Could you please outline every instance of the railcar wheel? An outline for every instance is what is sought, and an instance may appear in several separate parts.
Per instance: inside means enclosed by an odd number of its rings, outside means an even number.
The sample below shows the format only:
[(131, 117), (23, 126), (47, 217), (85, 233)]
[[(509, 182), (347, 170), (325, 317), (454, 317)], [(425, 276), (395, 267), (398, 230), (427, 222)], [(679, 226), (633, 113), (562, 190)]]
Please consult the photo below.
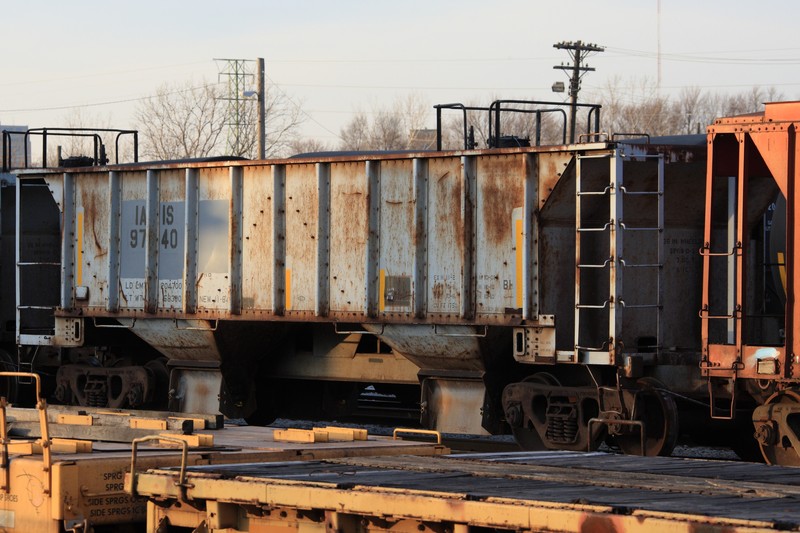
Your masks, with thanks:
[(678, 434), (678, 413), (674, 399), (669, 395), (659, 390), (661, 384), (656, 381), (644, 378), (638, 381), (640, 388), (635, 397), (632, 419), (643, 423), (644, 439), (644, 451), (642, 447), (641, 435), (638, 428), (634, 427), (615, 438), (616, 443), (623, 453), (631, 455), (641, 455), (643, 451), (646, 456), (669, 456), (676, 445)]
[[(798, 450), (793, 446), (792, 440), (786, 433), (790, 431), (798, 433), (800, 429), (800, 424), (796, 423), (793, 414), (786, 417), (787, 424), (794, 422), (788, 429), (777, 424), (765, 425), (758, 429), (756, 434), (761, 452), (766, 462), (771, 465), (794, 466), (800, 466), (800, 457)], [(788, 390), (773, 394), (766, 402), (766, 405), (787, 404), (800, 404), (800, 393)]]
[(167, 366), (167, 358), (162, 357), (147, 362), (144, 366), (149, 372), (152, 379), (153, 391), (149, 403), (156, 409), (160, 408), (163, 409), (168, 407), (169, 381), (170, 377), (169, 370)]
[[(547, 449), (538, 432), (534, 427), (532, 423), (523, 421), (523, 425), (519, 426), (512, 423), (512, 433), (515, 440), (521, 449), (528, 451), (538, 451)], [(540, 372), (524, 378), (522, 382), (530, 382), (548, 385), (557, 386), (561, 385), (557, 378), (548, 372)], [(521, 412), (518, 416), (523, 416)]]

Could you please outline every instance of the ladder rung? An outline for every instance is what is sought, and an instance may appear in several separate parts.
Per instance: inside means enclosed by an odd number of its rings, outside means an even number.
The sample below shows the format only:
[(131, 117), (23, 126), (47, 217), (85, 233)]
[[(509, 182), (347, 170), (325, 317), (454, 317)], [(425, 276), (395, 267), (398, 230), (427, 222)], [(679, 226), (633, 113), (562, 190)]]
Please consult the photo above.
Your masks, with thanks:
[(597, 228), (587, 228), (579, 227), (577, 228), (577, 232), (601, 232), (605, 231), (612, 226), (613, 222), (607, 222), (603, 227)]
[(624, 223), (620, 221), (619, 225), (622, 230), (627, 231), (662, 231), (663, 228), (659, 227), (627, 227)]
[(630, 309), (635, 309), (656, 308), (661, 308), (662, 306), (658, 304), (625, 304), (624, 300), (620, 300), (620, 303), (623, 308)]
[(701, 313), (701, 318), (704, 318), (710, 320), (728, 320), (737, 319), (738, 317), (734, 315), (706, 315), (704, 317)]
[(618, 187), (622, 193), (628, 195), (637, 196), (654, 195), (661, 196), (663, 193), (663, 191), (628, 191), (624, 186)]
[(699, 254), (702, 256), (706, 256), (713, 257), (741, 255), (741, 251), (742, 249), (740, 245), (735, 245), (733, 249), (729, 252), (711, 252), (709, 247), (701, 247), (699, 250)]
[(600, 196), (605, 195), (611, 190), (611, 186), (610, 185), (605, 187), (606, 188), (601, 191), (577, 191), (577, 196)]
[(20, 262), (16, 265), (20, 267), (31, 266), (56, 266), (60, 267), (62, 263), (58, 262)]
[(737, 311), (732, 314), (724, 315), (713, 315), (709, 314), (708, 310), (702, 310), (699, 312), (699, 316), (701, 319), (718, 320), (728, 320), (737, 319), (737, 320), (741, 318), (741, 312)]
[(628, 264), (622, 259), (620, 259), (620, 263), (623, 268), (660, 268), (664, 265), (659, 263), (645, 264)]
[(606, 300), (602, 305), (582, 304), (577, 304), (576, 307), (578, 309), (603, 309), (607, 307), (609, 303), (609, 300)]
[(604, 268), (609, 265), (612, 261), (611, 257), (602, 264), (578, 264), (577, 267), (580, 268)]
[(576, 345), (575, 346), (576, 351), (579, 350), (594, 352), (604, 352), (608, 351), (608, 343), (604, 343), (602, 346), (598, 347), (592, 347)]

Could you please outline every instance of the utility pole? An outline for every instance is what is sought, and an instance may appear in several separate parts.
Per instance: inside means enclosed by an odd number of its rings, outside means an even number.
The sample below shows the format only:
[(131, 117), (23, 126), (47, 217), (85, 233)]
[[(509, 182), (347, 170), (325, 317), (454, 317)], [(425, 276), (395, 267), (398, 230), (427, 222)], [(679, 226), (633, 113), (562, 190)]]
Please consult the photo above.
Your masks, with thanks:
[[(228, 88), (226, 97), (219, 98), (228, 102), (225, 124), (228, 128), (228, 143), (227, 150), (229, 155), (244, 155), (247, 146), (252, 146), (252, 122), (247, 122), (248, 117), (253, 116), (247, 113), (246, 106), (252, 105), (254, 96), (257, 104), (256, 134), (257, 138), (257, 158), (265, 159), (266, 141), (265, 117), (266, 113), (266, 91), (264, 61), (263, 57), (255, 60), (237, 59), (214, 59), (221, 64), (220, 68), (219, 77), (226, 80)], [(253, 91), (253, 78), (256, 82), (256, 87)]]
[(264, 58), (257, 58), (257, 87), (258, 109), (257, 125), (258, 133), (258, 158), (261, 160), (265, 159), (266, 132), (265, 127), (266, 104), (265, 97), (266, 95)]
[(572, 60), (572, 65), (561, 64), (552, 68), (562, 70), (566, 72), (571, 72), (569, 95), (570, 93), (571, 109), (569, 128), (569, 133), (570, 143), (575, 143), (575, 136), (577, 109), (577, 97), (580, 90), (580, 80), (585, 73), (591, 71), (595, 71), (595, 69), (581, 64), (588, 56), (589, 53), (596, 52), (602, 52), (606, 48), (593, 44), (584, 43), (580, 40), (576, 42), (569, 42), (563, 41), (553, 45), (556, 48), (568, 51)]

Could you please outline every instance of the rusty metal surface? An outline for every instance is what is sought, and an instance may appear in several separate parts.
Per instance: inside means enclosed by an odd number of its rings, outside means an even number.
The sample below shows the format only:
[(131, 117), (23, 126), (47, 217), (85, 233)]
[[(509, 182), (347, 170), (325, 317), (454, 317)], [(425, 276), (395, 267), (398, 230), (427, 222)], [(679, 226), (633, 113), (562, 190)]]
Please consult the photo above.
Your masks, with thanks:
[[(800, 103), (796, 102), (767, 103), (763, 113), (717, 119), (708, 129), (709, 158), (706, 186), (706, 216), (703, 254), (703, 295), (702, 310), (703, 373), (711, 378), (740, 378), (794, 380), (800, 377), (796, 357), (800, 350), (800, 337), (795, 333), (800, 320), (800, 306), (796, 305), (797, 280), (800, 275), (800, 262), (794, 260), (796, 215), (798, 200), (794, 185), (798, 170), (798, 149), (795, 132), (800, 122)], [(750, 262), (750, 229), (779, 193), (787, 201), (786, 219), (777, 222), (786, 224), (785, 242), (779, 244), (785, 252), (784, 274), (786, 295), (784, 339), (769, 339), (761, 336), (747, 324), (747, 317), (759, 313), (748, 294), (757, 282), (758, 273)], [(735, 223), (728, 225), (728, 232), (734, 231), (736, 243), (727, 247), (721, 234), (720, 214), (726, 209), (721, 204), (735, 190), (735, 196), (726, 208), (735, 214)], [(727, 298), (727, 310), (721, 302), (720, 279), (735, 290)], [(722, 264), (728, 255), (728, 271), (720, 276)], [(728, 335), (720, 335), (721, 324), (727, 324)], [(774, 362), (759, 363), (766, 358)]]
[[(798, 492), (792, 471), (759, 465), (663, 458), (644, 460), (598, 453), (542, 452), (458, 455), (439, 458), (361, 458), (299, 464), (190, 468), (184, 489), (174, 486), (175, 472), (167, 470), (136, 473), (137, 494), (159, 499), (148, 504), (148, 528), (154, 532), (159, 525), (196, 527), (202, 523), (250, 532), (265, 527), (298, 527), (321, 532), (346, 516), (366, 530), (429, 531), (444, 525), (454, 526), (456, 531), (477, 527), (530, 531), (790, 531), (800, 526), (800, 515), (792, 504)], [(270, 507), (271, 513), (254, 512), (254, 505)], [(206, 503), (205, 507), (183, 505), (182, 500)]]
[[(41, 455), (12, 454), (9, 465), (10, 488), (0, 492), (0, 527), (4, 531), (47, 532), (58, 533), (71, 524), (116, 527), (143, 527), (147, 501), (127, 495), (123, 489), (124, 476), (131, 466), (131, 449), (129, 444), (94, 441), (85, 453), (53, 450), (52, 459), (52, 492), (46, 491)], [(214, 446), (189, 451), (188, 465), (245, 462), (293, 461), (366, 455), (373, 456), (384, 454), (429, 454), (446, 453), (446, 448), (432, 444), (370, 436), (367, 440), (312, 443), (314, 444), (280, 442), (273, 439), (274, 428), (231, 426), (201, 433), (214, 435)], [(144, 468), (164, 468), (181, 463), (180, 451), (167, 447), (149, 446), (140, 451), (137, 464)], [(127, 420), (131, 413), (120, 412), (117, 416)], [(86, 435), (91, 435), (92, 426), (87, 426)], [(98, 426), (96, 435), (103, 435)]]
[[(76, 191), (76, 235), (69, 235), (76, 254), (76, 286), (87, 287), (88, 299), (70, 298), (60, 315), (164, 317), (218, 319), (270, 319), (374, 321), (512, 324), (521, 322), (524, 307), (532, 320), (531, 294), (540, 290), (524, 263), (538, 247), (535, 226), (520, 233), (515, 212), (526, 205), (525, 194), (533, 194), (545, 203), (575, 152), (540, 149), (428, 154), (420, 157), (380, 156), (281, 161), (165, 164), (112, 168), (119, 187), (120, 207), (116, 214), (109, 209), (109, 168), (82, 171), (72, 176)], [(584, 153), (606, 145), (582, 145)], [(23, 180), (39, 175), (26, 171), (20, 175)], [(59, 186), (53, 188), (56, 201), (61, 202)], [(526, 253), (517, 252), (519, 236)], [(110, 264), (109, 257), (119, 256), (119, 264)], [(56, 184), (59, 177), (42, 170)], [(528, 192), (532, 186), (543, 193)], [(109, 252), (118, 243), (117, 254)]]
[[(453, 372), (478, 380), (513, 357), (512, 327), (548, 325), (547, 356), (523, 359), (530, 363), (618, 364), (622, 353), (657, 344), (656, 350), (697, 351), (696, 330), (683, 324), (695, 321), (699, 287), (686, 287), (682, 281), (695, 267), (686, 253), (699, 238), (698, 202), (684, 200), (696, 197), (699, 165), (680, 147), (590, 143), (571, 146), (492, 150), (172, 164), (159, 163), (79, 169), (68, 175), (48, 170), (20, 172), (21, 183), (45, 176), (68, 229), (62, 236), (68, 262), (62, 270), (63, 304), (52, 312), (90, 330), (117, 321), (170, 360), (218, 361), (226, 384), (234, 389), (232, 404), (247, 406), (257, 372), (269, 366), (298, 374), (282, 362), (307, 342), (300, 324), (334, 323), (337, 331), (371, 333), (410, 363), (378, 381), (408, 382), (414, 367), (439, 378)], [(576, 162), (578, 156), (586, 158), (581, 178), (592, 185), (622, 182), (632, 190), (654, 189), (653, 164), (636, 160), (650, 154), (666, 159), (666, 209), (681, 212), (666, 218), (663, 236), (669, 243), (663, 268), (666, 286), (681, 285), (681, 290), (667, 290), (663, 301), (665, 325), (643, 310), (615, 308), (612, 314), (585, 313), (575, 329), (575, 303), (622, 299), (633, 305), (656, 300), (652, 280), (628, 268), (621, 284), (621, 260), (647, 262), (643, 251), (659, 240), (633, 232), (625, 236), (625, 257), (614, 257), (621, 238), (600, 245), (584, 242), (576, 255)], [(307, 375), (352, 380), (375, 375), (372, 366), (324, 374), (338, 362), (332, 357), (321, 357)], [(602, 263), (610, 253), (614, 264), (588, 281), (576, 296), (575, 259)], [(625, 205), (625, 222), (648, 224), (648, 206), (635, 199)], [(604, 207), (584, 205), (582, 225), (609, 221), (608, 200)], [(479, 427), (481, 387), (469, 387), (470, 409), (468, 427)], [(582, 343), (606, 348), (600, 352), (575, 348)], [(486, 389), (485, 402), (499, 391)]]
[[(181, 165), (116, 168), (111, 176), (106, 168), (72, 174), (76, 195), (75, 234), (65, 236), (75, 249), (75, 287), (86, 287), (87, 298), (71, 298), (60, 314), (90, 316), (163, 316), (187, 318), (288, 317), (301, 320), (328, 318), (357, 321), (407, 320), (416, 315), (442, 323), (476, 319), (504, 323), (519, 322), (522, 308), (517, 285), (516, 230), (512, 212), (523, 205), (527, 154), (506, 150), (492, 156), (439, 154), (419, 159), (390, 157), (282, 161), (248, 164), (238, 162)], [(107, 197), (119, 194), (118, 211), (112, 214)], [(371, 164), (376, 179), (364, 179)], [(370, 195), (379, 199), (373, 212), (370, 208)], [(55, 185), (52, 193), (58, 197), (62, 189)], [(274, 210), (278, 195), (282, 209)], [(194, 262), (196, 273), (186, 270)], [(23, 171), (22, 180), (33, 177)], [(275, 179), (278, 167), (284, 174)], [(47, 176), (57, 184), (58, 176)]]

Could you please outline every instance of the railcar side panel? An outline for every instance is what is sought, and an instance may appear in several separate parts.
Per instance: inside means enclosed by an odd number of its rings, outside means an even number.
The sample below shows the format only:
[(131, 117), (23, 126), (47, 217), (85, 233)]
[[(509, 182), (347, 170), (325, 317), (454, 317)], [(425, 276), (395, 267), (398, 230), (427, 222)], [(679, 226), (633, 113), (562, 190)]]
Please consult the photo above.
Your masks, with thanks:
[(503, 315), (521, 316), (524, 299), (522, 277), (524, 270), (524, 233), (521, 212), (524, 201), (526, 162), (523, 154), (484, 157), (477, 162), (477, 209), (475, 265), (477, 313), (482, 316)]
[[(242, 261), (242, 276), (243, 310), (258, 315), (275, 311), (274, 289), (276, 265), (280, 260), (275, 252), (276, 229), (274, 223), (276, 204), (275, 180), (273, 179), (274, 166), (245, 167), (243, 180)], [(277, 237), (283, 239), (284, 235)]]
[[(235, 256), (232, 250), (232, 230), (238, 222), (237, 215), (232, 208), (232, 192), (234, 188), (232, 168), (204, 168), (199, 172), (197, 211), (197, 279), (189, 281), (196, 286), (197, 293), (198, 311), (213, 313), (225, 312), (230, 310), (233, 285), (241, 281), (231, 279), (231, 261)], [(235, 187), (241, 187), (239, 181)], [(241, 194), (239, 189), (236, 194)]]
[(75, 174), (74, 179), (79, 180), (83, 185), (76, 189), (75, 230), (75, 283), (77, 288), (84, 287), (89, 291), (79, 299), (88, 299), (88, 305), (92, 307), (105, 308), (107, 303), (109, 287), (108, 282), (110, 240), (109, 235), (109, 180), (105, 174)]
[[(146, 256), (147, 218), (146, 205), (147, 189), (146, 172), (142, 171), (121, 172), (121, 202), (119, 251), (119, 304), (120, 312), (127, 313), (144, 310), (145, 302), (144, 297)], [(77, 187), (81, 188), (83, 184), (79, 183)], [(112, 242), (116, 239), (111, 235)], [(98, 270), (97, 275), (103, 274)]]
[(314, 164), (305, 163), (287, 166), (285, 187), (286, 193), (286, 265), (285, 270), (286, 300), (285, 304), (286, 315), (295, 317), (312, 316), (316, 313), (318, 304), (324, 312), (326, 302), (318, 302), (319, 291), (318, 274), (320, 246), (319, 193), (319, 176)]
[(412, 166), (406, 161), (383, 161), (380, 167), (379, 191), (374, 190), (370, 193), (378, 196), (377, 231), (375, 236), (378, 240), (379, 254), (379, 271), (378, 314), (386, 319), (411, 318), (420, 300), (424, 301), (424, 296), (419, 289), (425, 286), (425, 219), (419, 214), (424, 213), (427, 187), (427, 165), (416, 163)]
[(330, 180), (326, 187), (330, 192), (330, 207), (327, 216), (329, 228), (322, 228), (322, 232), (329, 232), (327, 248), (328, 260), (328, 267), (323, 270), (327, 275), (330, 299), (330, 310), (333, 315), (344, 317), (362, 317), (366, 308), (366, 287), (375, 281), (367, 279), (367, 254), (369, 231), (369, 189), (365, 164), (360, 162), (332, 163), (324, 171), (329, 174), (321, 179)]
[(467, 221), (473, 220), (472, 211), (474, 207), (474, 187), (469, 187), (475, 178), (474, 169), (468, 160), (462, 161), (459, 157), (433, 158), (428, 162), (428, 185), (427, 198), (428, 202), (427, 243), (427, 314), (429, 318), (450, 321), (458, 319), (470, 319), (468, 296), (464, 293), (470, 282), (467, 263), (471, 260), (471, 228), (467, 228)]

